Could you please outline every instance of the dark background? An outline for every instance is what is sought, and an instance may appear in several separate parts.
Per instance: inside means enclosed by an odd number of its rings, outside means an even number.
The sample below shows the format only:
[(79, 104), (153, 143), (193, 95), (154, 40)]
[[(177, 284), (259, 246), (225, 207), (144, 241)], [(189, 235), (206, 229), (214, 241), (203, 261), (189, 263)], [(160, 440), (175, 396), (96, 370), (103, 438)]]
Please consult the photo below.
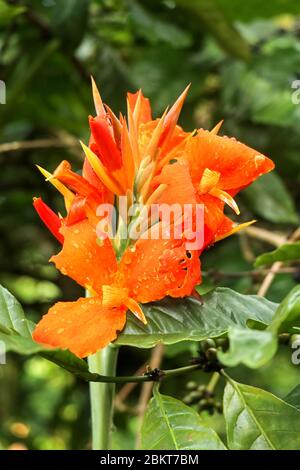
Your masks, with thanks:
[[(47, 261), (60, 247), (42, 225), (32, 208), (32, 197), (41, 195), (49, 205), (62, 210), (61, 200), (51, 186), (45, 183), (35, 167), (36, 163), (52, 171), (61, 159), (69, 159), (77, 170), (83, 164), (78, 139), (88, 140), (87, 116), (94, 112), (91, 96), (90, 75), (97, 81), (104, 100), (117, 112), (125, 109), (125, 93), (142, 87), (145, 95), (151, 97), (155, 115), (172, 103), (190, 81), (192, 85), (180, 123), (189, 130), (198, 127), (212, 128), (220, 119), (226, 119), (221, 133), (234, 136), (269, 156), (276, 162), (277, 171), (264, 177), (237, 198), (241, 211), (240, 222), (256, 218), (258, 227), (266, 229), (269, 233), (288, 237), (299, 224), (300, 172), (300, 104), (292, 104), (292, 82), (300, 78), (300, 3), (293, 0), (275, 0), (271, 2), (228, 0), (75, 0), (11, 1), (0, 0), (0, 79), (6, 82), (6, 104), (0, 105), (0, 154), (1, 176), (0, 211), (0, 281), (21, 301), (28, 316), (37, 321), (57, 299), (72, 300), (82, 294), (81, 289), (71, 281), (57, 273)], [(36, 357), (25, 359), (10, 355), (7, 365), (0, 367), (0, 448), (59, 449), (81, 449), (90, 447), (88, 386), (46, 360)], [(242, 234), (221, 243), (203, 257), (204, 281), (200, 291), (205, 292), (216, 285), (229, 286), (243, 293), (256, 293), (264, 274), (252, 272), (254, 256), (273, 247), (272, 243)], [(239, 368), (233, 372), (242, 381), (263, 387), (283, 396), (297, 383), (298, 369), (289, 362), (290, 350), (281, 350), (273, 363), (255, 372)], [(136, 387), (117, 409), (114, 448), (133, 448), (139, 419), (137, 415), (140, 387)], [(300, 279), (299, 269), (295, 265), (291, 272), (278, 274), (266, 297), (279, 302)], [(120, 353), (119, 374), (131, 374), (148, 359), (150, 352), (125, 348)], [(163, 364), (169, 368), (186, 364), (197, 345), (185, 343), (166, 348)], [(188, 377), (164, 382), (163, 391), (183, 399)], [(221, 434), (223, 429), (222, 416), (204, 416)], [(201, 382), (204, 377), (193, 374), (193, 378)]]

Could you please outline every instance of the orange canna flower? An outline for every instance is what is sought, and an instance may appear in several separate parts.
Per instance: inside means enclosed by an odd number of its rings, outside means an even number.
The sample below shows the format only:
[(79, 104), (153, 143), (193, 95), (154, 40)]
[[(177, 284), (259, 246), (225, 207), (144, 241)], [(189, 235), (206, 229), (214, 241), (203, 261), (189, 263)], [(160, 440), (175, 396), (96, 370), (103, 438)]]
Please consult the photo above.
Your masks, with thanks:
[[(224, 204), (229, 204), (238, 214), (238, 209), (233, 197), (241, 189), (272, 168), (274, 164), (261, 154), (231, 139), (217, 136), (216, 130), (185, 133), (177, 123), (188, 87), (171, 108), (159, 119), (153, 119), (149, 100), (140, 91), (127, 97), (127, 120), (122, 115), (118, 118), (108, 106), (104, 105), (94, 81), (92, 81), (93, 95), (97, 116), (89, 118), (91, 133), (89, 146), (82, 144), (85, 156), (81, 175), (73, 172), (70, 164), (64, 160), (52, 174), (40, 168), (46, 178), (65, 197), (66, 217), (58, 216), (39, 199), (35, 199), (34, 206), (46, 226), (62, 244), (61, 252), (50, 259), (63, 274), (70, 277), (92, 294), (91, 298), (81, 298), (74, 302), (59, 302), (53, 306), (37, 325), (33, 333), (35, 341), (49, 346), (67, 348), (80, 357), (89, 356), (115, 339), (126, 323), (127, 310), (131, 312), (143, 322), (147, 322), (140, 304), (160, 300), (166, 296), (183, 297), (190, 295), (201, 279), (199, 254), (206, 246), (238, 230), (224, 213)], [(178, 237), (177, 230), (185, 227), (183, 219), (172, 216), (166, 224), (159, 211), (153, 220), (143, 209), (155, 205), (160, 208), (174, 204), (181, 206), (188, 204), (192, 207), (192, 228), (196, 214), (196, 207), (200, 202), (204, 207), (204, 246), (188, 250), (189, 233), (185, 228)], [(100, 206), (113, 203), (117, 204), (119, 216), (113, 237), (109, 237), (107, 232), (113, 231), (113, 216), (109, 213), (98, 212)], [(126, 196), (125, 219), (120, 210), (124, 195)], [(139, 205), (138, 210), (130, 211), (133, 204)]]

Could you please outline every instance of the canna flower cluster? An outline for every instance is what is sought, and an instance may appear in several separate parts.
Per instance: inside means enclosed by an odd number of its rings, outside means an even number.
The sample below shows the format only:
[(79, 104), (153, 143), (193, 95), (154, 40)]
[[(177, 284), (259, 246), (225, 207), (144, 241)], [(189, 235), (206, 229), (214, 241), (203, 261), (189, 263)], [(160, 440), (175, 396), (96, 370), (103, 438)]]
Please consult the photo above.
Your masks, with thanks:
[[(34, 198), (34, 206), (43, 222), (62, 245), (61, 251), (50, 259), (61, 272), (74, 280), (89, 292), (91, 296), (72, 302), (57, 302), (43, 317), (33, 332), (34, 340), (45, 345), (68, 349), (81, 358), (91, 355), (114, 340), (125, 325), (127, 314), (133, 314), (143, 323), (147, 323), (141, 304), (157, 301), (167, 296), (182, 297), (193, 295), (195, 286), (201, 282), (200, 256), (203, 250), (253, 222), (237, 225), (223, 213), (226, 204), (238, 215), (239, 209), (234, 199), (235, 195), (261, 175), (273, 169), (274, 165), (270, 159), (232, 138), (218, 136), (221, 123), (210, 131), (201, 129), (186, 133), (177, 123), (188, 89), (184, 91), (172, 107), (158, 119), (153, 119), (149, 100), (140, 92), (127, 94), (127, 118), (121, 115), (117, 117), (111, 109), (103, 103), (96, 85), (92, 82), (96, 116), (89, 118), (91, 134), (88, 146), (82, 144), (84, 157), (81, 175), (72, 170), (70, 163), (63, 161), (52, 174), (39, 167), (43, 174), (64, 197), (66, 216), (57, 215), (39, 198)], [(125, 220), (119, 215), (113, 237), (105, 235), (112, 224), (111, 214), (99, 213), (99, 208), (106, 204), (114, 205), (118, 209), (120, 202), (126, 196), (127, 209), (137, 203), (145, 207), (178, 204), (182, 206), (188, 204), (195, 209), (190, 213), (193, 228), (198, 206), (203, 207), (203, 224), (202, 243), (194, 249), (187, 249), (188, 232), (183, 228), (180, 237), (175, 236), (176, 228), (183, 225), (183, 219), (171, 218), (167, 226), (159, 216), (137, 237), (131, 237), (134, 228), (141, 224), (141, 210), (131, 213)], [(99, 233), (99, 222), (102, 228)]]

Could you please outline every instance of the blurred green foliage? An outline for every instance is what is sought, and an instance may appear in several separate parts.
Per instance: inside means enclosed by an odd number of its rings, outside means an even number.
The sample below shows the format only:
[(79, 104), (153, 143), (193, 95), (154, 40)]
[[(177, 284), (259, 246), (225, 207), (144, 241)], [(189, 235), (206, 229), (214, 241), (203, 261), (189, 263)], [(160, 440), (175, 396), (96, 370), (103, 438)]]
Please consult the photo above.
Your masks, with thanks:
[[(154, 113), (160, 112), (177, 97), (189, 82), (193, 84), (180, 122), (187, 128), (204, 127), (210, 128), (221, 119), (225, 119), (222, 132), (236, 137), (272, 157), (278, 166), (276, 172), (263, 178), (239, 197), (243, 220), (257, 218), (259, 226), (273, 232), (278, 231), (288, 236), (299, 224), (300, 176), (300, 106), (292, 103), (292, 82), (300, 78), (300, 3), (290, 0), (277, 0), (272, 2), (227, 0), (39, 0), (0, 0), (0, 79), (6, 81), (6, 105), (0, 105), (0, 143), (46, 139), (50, 144), (28, 150), (21, 144), (17, 150), (7, 152), (0, 144), (1, 176), (0, 211), (0, 281), (16, 295), (31, 318), (36, 321), (56, 299), (76, 299), (82, 292), (76, 285), (56, 272), (46, 261), (59, 247), (41, 224), (32, 208), (32, 196), (42, 195), (51, 206), (62, 209), (61, 202), (53, 189), (44, 183), (34, 166), (37, 162), (51, 171), (61, 159), (69, 159), (76, 169), (80, 167), (82, 154), (72, 138), (88, 140), (87, 116), (93, 113), (90, 88), (90, 74), (94, 76), (105, 100), (116, 111), (125, 109), (125, 91), (140, 88), (152, 99)], [(90, 446), (88, 386), (38, 356), (25, 361), (11, 355), (7, 365), (0, 367), (0, 448), (61, 449), (84, 449)], [(241, 235), (222, 242), (203, 256), (203, 283), (199, 290), (204, 293), (217, 285), (228, 286), (244, 293), (256, 293), (263, 275), (249, 275), (256, 255), (273, 248), (269, 243)], [(261, 369), (251, 372), (240, 366), (232, 372), (238, 380), (260, 386), (283, 397), (297, 384), (299, 374), (296, 366), (290, 365), (290, 350), (278, 351), (276, 358)], [(126, 413), (118, 406), (116, 416), (115, 448), (133, 448), (139, 423), (135, 413), (140, 390), (137, 386), (126, 401)], [(197, 348), (196, 344), (184, 343), (168, 347), (164, 359), (164, 367), (169, 368), (185, 365)], [(295, 264), (295, 272), (278, 275), (268, 293), (270, 300), (280, 301), (299, 280), (300, 271)], [(125, 348), (120, 356), (119, 374), (131, 374), (147, 360), (150, 352)], [(163, 392), (182, 399), (186, 393), (185, 386), (189, 376), (164, 382)], [(222, 432), (223, 419), (220, 415), (211, 417), (204, 412), (203, 416), (218, 432)], [(194, 373), (191, 377), (200, 383), (207, 377)]]

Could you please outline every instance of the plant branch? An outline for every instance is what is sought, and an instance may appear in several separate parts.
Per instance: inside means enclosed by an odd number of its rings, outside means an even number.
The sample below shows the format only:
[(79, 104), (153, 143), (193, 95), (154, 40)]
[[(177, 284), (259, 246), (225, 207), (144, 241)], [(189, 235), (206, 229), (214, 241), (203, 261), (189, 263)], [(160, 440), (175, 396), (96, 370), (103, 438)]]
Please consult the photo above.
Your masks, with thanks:
[[(279, 273), (280, 270), (283, 265), (283, 262), (278, 262), (277, 260), (272, 266), (268, 273), (264, 279), (258, 291), (258, 295), (261, 296), (265, 296), (267, 292), (272, 284), (276, 274)], [(283, 243), (292, 242), (297, 241), (300, 237), (300, 228), (298, 227), (294, 233), (287, 239), (285, 239)]]
[(146, 375), (138, 376), (135, 375), (131, 376), (119, 376), (101, 375), (95, 372), (93, 379), (89, 382), (112, 383), (134, 383), (155, 382), (163, 380), (172, 377), (190, 372), (202, 368), (201, 364), (197, 363), (176, 369), (164, 370), (156, 369), (145, 374)]
[(50, 148), (55, 147), (59, 148), (68, 147), (80, 147), (79, 142), (74, 138), (72, 141), (71, 139), (63, 141), (63, 140), (56, 138), (47, 138), (43, 139), (38, 139), (30, 141), (17, 141), (0, 144), (0, 153), (19, 151), (44, 148)]

